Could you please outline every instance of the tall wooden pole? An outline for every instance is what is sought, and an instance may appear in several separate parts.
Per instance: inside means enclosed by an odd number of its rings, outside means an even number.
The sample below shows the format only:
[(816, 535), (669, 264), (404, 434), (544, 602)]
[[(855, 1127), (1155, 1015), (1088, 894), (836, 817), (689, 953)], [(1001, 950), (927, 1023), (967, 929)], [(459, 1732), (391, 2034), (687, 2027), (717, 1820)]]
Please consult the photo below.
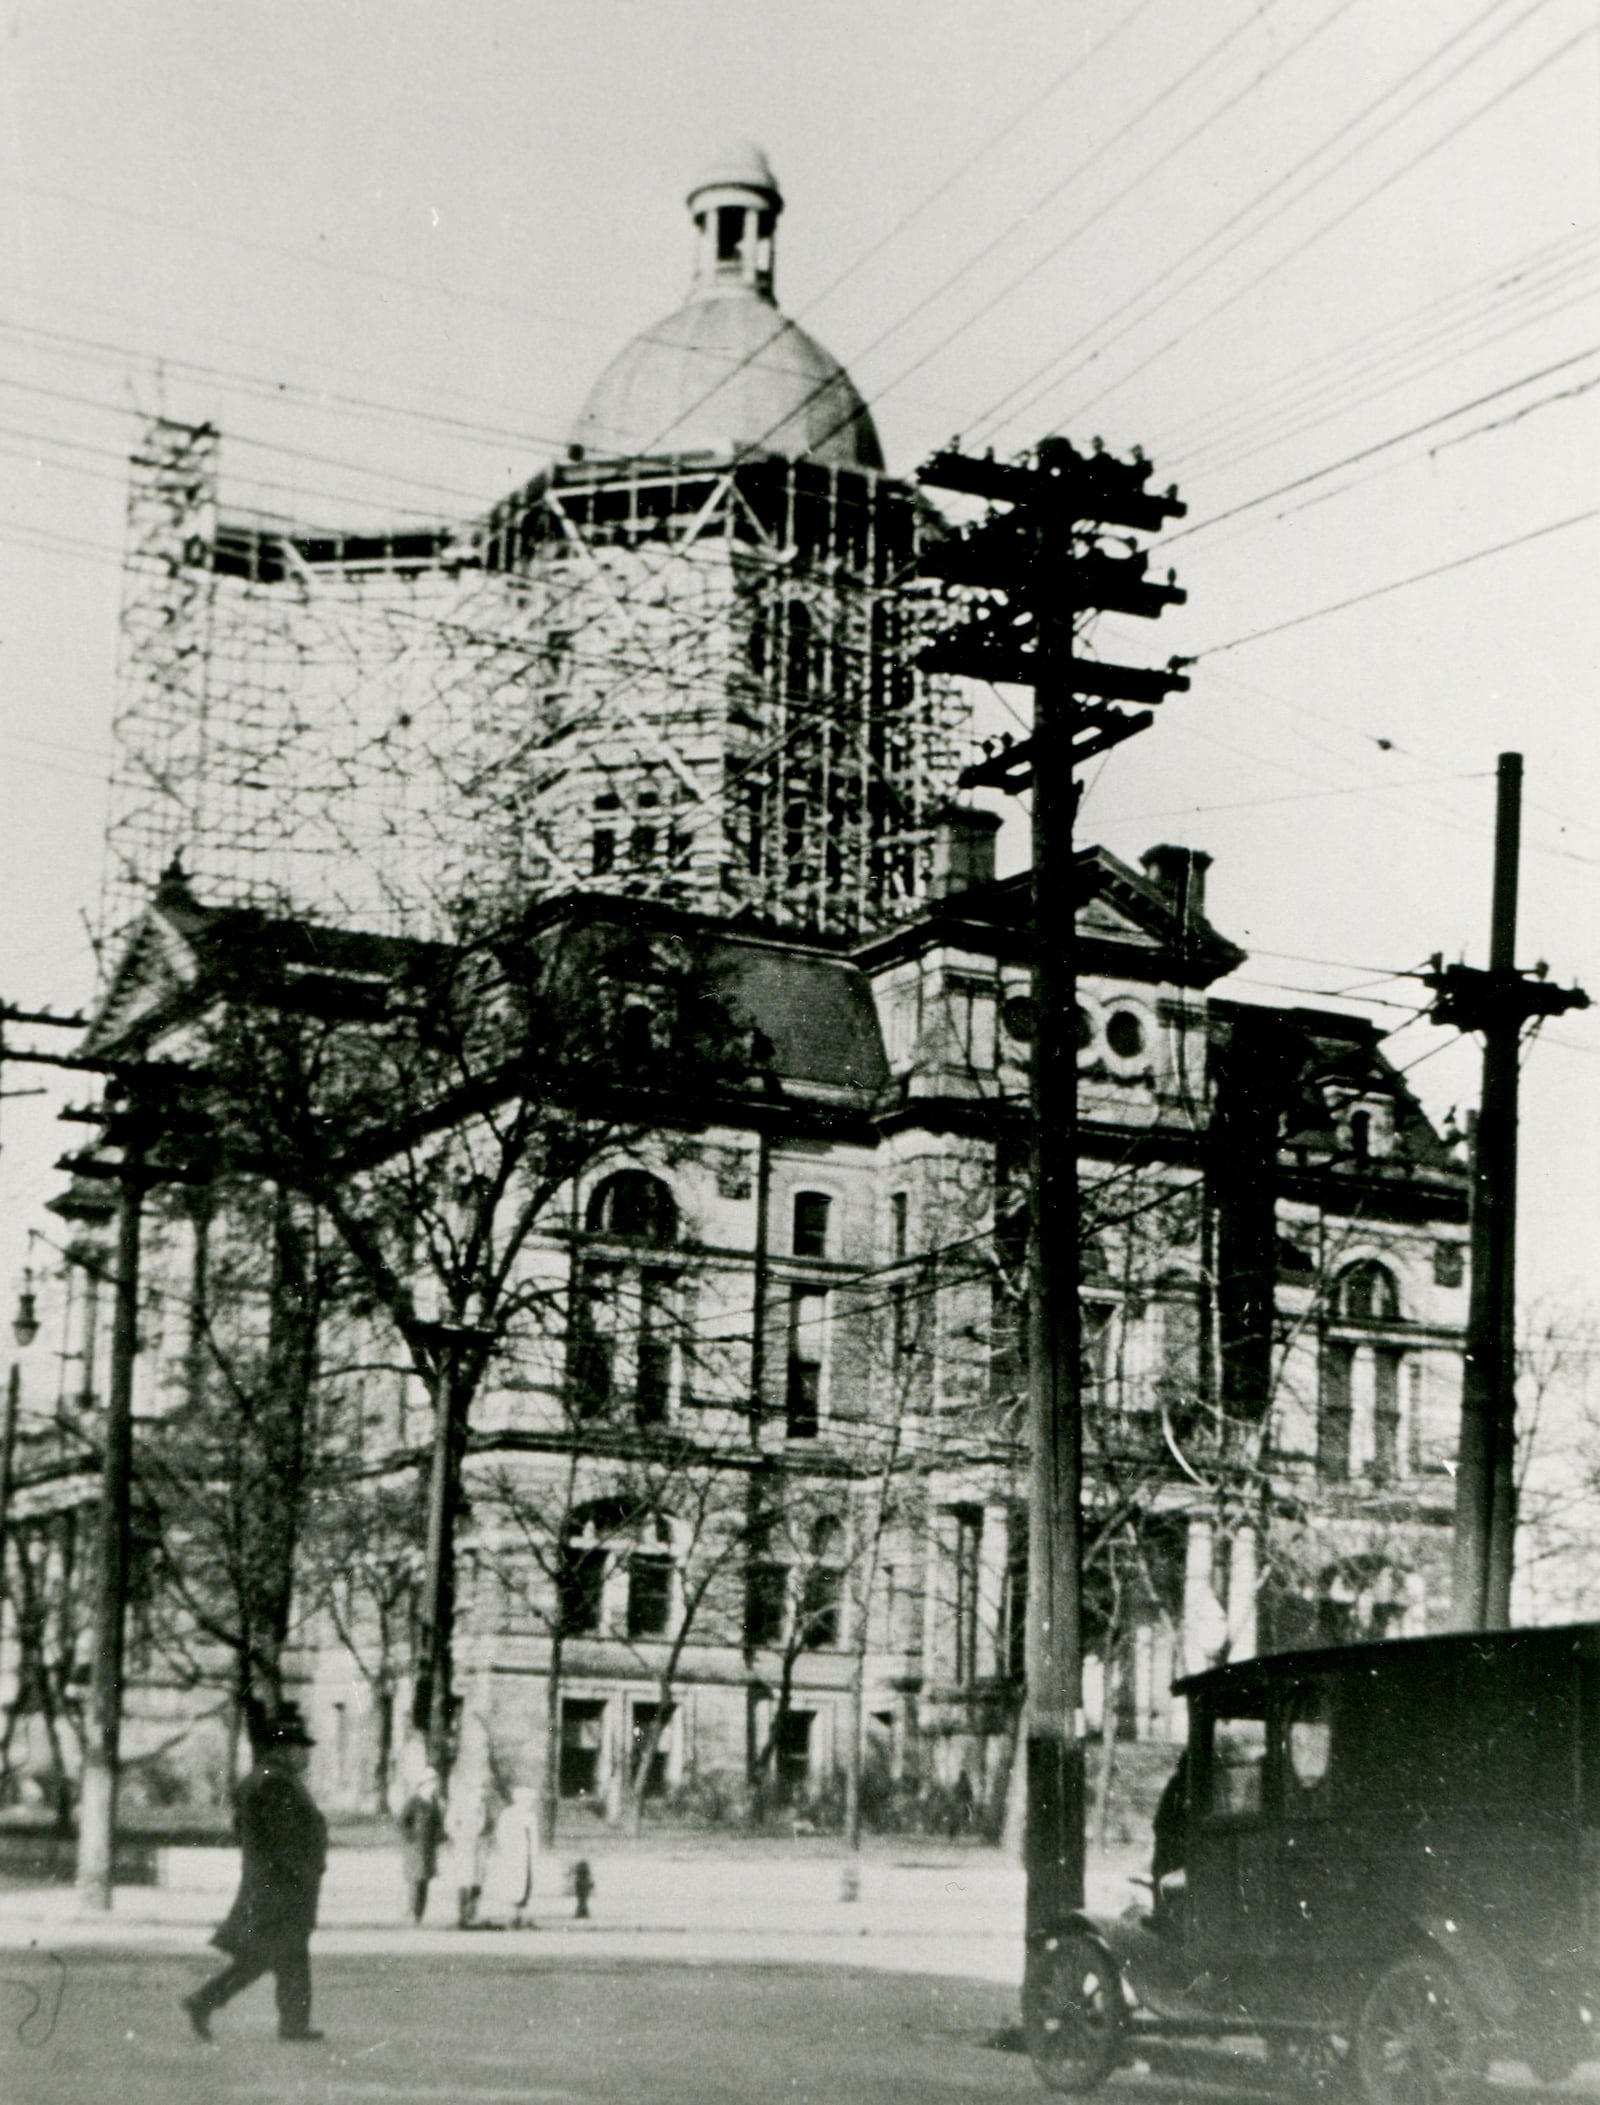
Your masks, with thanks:
[(458, 1327), (441, 1324), (435, 1327), (435, 1407), (426, 1538), (422, 1641), (427, 1700), (423, 1720), (429, 1762), (443, 1781), (448, 1778), (453, 1752), (453, 1654), (455, 1535), (465, 1434), (464, 1386), (459, 1377), (458, 1356), (463, 1334)]
[[(1075, 888), (1073, 832), (1076, 798), (1071, 762), (1072, 698), (1043, 680), (1036, 690), (1033, 748), (1032, 897), (1035, 938), (1032, 984), (1034, 1033), (1031, 1072), (1031, 1167), (1033, 1211), (1029, 1282), (1030, 1547), (1026, 1634), (1027, 1930), (1042, 1933), (1084, 1902), (1086, 1796), (1082, 1706), (1080, 1561), (1082, 1450), (1080, 1341)], [(1070, 655), (1071, 620), (1051, 626), (1065, 631), (1065, 655)]]
[(1481, 1093), (1472, 1172), (1471, 1288), (1464, 1368), (1461, 1435), (1457, 1461), (1452, 1623), (1458, 1630), (1505, 1628), (1509, 1622), (1514, 1533), (1515, 1234), (1518, 1106), (1518, 1047), (1524, 1012), (1514, 999), (1522, 756), (1508, 752), (1499, 756), (1494, 868), (1486, 1000), (1480, 1022), (1484, 1038)]
[(112, 1900), (123, 1682), (124, 1626), (131, 1493), (133, 1392), (137, 1339), (142, 1211), (147, 1179), (141, 1141), (129, 1138), (121, 1172), (117, 1261), (110, 1377), (104, 1432), (88, 1711), (80, 1801), (77, 1888), (84, 1907), (109, 1912)]
[(1433, 1020), (1484, 1034), (1482, 1089), (1472, 1169), (1472, 1271), (1458, 1457), (1451, 1627), (1461, 1630), (1505, 1628), (1509, 1625), (1516, 1525), (1515, 1442), (1515, 1238), (1521, 1031), (1525, 1022), (1590, 1006), (1585, 991), (1548, 984), (1543, 965), (1530, 974), (1515, 965), (1522, 760), (1517, 753), (1499, 755), (1496, 835), (1489, 966), (1484, 970), (1435, 962), (1425, 981), (1435, 989)]

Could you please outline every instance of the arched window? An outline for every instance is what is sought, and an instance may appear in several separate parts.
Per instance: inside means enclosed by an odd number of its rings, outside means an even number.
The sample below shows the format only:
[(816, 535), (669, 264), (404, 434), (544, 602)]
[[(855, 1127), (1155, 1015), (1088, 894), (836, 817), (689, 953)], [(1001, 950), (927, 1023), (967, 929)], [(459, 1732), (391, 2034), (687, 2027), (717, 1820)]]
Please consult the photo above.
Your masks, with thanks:
[(1348, 1319), (1362, 1321), (1394, 1321), (1400, 1314), (1398, 1286), (1393, 1274), (1376, 1260), (1364, 1260), (1351, 1266), (1341, 1274), (1337, 1284), (1337, 1313)]
[(624, 1169), (605, 1178), (590, 1195), (585, 1218), (588, 1231), (618, 1240), (655, 1247), (670, 1245), (676, 1240), (678, 1229), (677, 1210), (671, 1192), (661, 1180), (639, 1169)]

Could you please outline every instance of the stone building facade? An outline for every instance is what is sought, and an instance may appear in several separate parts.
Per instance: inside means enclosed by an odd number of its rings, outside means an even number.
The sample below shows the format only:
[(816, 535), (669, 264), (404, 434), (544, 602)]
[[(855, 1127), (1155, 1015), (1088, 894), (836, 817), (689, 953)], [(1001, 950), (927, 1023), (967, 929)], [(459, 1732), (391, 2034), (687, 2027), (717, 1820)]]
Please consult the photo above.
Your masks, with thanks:
[[(514, 927), (525, 958), (571, 940), (585, 1000), (649, 1070), (661, 987), (688, 974), (712, 992), (745, 1064), (691, 1104), (663, 1101), (550, 1189), (520, 1261), (546, 1322), (505, 1340), (472, 1397), (455, 1639), (462, 1761), (575, 1802), (616, 1807), (631, 1781), (709, 1810), (759, 1790), (823, 1809), (849, 1778), (884, 1807), (966, 1781), (998, 1818), (1016, 1741), (1027, 1550), (1023, 1392), (1029, 921), (1026, 881), (994, 876), (994, 818), (954, 807), (959, 705), (915, 660), (933, 610), (915, 565), (931, 517), (914, 488), (886, 474), (870, 414), (840, 366), (776, 307), (773, 250), (782, 197), (763, 156), (739, 148), (692, 189), (692, 293), (600, 376), (562, 458), (463, 531), (350, 536), (229, 515), (215, 499), (215, 434), (163, 430), (138, 462), (107, 915), (120, 944), (89, 1043), (106, 1059), (185, 1058), (230, 1002), (339, 1019), (354, 1044), (439, 956)], [(1217, 993), (1245, 955), (1206, 919), (1203, 854), (1158, 845), (1136, 870), (1101, 850), (1084, 859), (1080, 1013), (1090, 1721), (1109, 1735), (1166, 1736), (1174, 1672), (1258, 1646), (1428, 1628), (1442, 1612), (1465, 1305), (1465, 1174), (1361, 1019)], [(318, 1795), (352, 1809), (412, 1759), (416, 1505), (434, 1403), (372, 1306), (332, 1297), (308, 1365), (303, 1407), (347, 1465), (344, 1563), (293, 1603), (284, 1667), (318, 1724)], [(176, 1188), (151, 1196), (137, 1407), (149, 1432), (202, 1403), (196, 1317), (230, 1248), (233, 1322), (272, 1346), (270, 1239), (296, 1223), (219, 1185), (210, 1211)], [(64, 1410), (21, 1456), (16, 1525), (65, 1538), (106, 1381), (105, 1207), (81, 1178), (57, 1205), (71, 1232), (52, 1320)], [(173, 1542), (152, 1544), (134, 1613), (129, 1747), (181, 1791), (215, 1792), (232, 1761), (219, 1667), (192, 1622), (172, 1638)], [(540, 1081), (563, 1116), (596, 1117), (598, 1071), (573, 1038)], [(19, 1730), (38, 1739), (39, 1707), (12, 1666)]]

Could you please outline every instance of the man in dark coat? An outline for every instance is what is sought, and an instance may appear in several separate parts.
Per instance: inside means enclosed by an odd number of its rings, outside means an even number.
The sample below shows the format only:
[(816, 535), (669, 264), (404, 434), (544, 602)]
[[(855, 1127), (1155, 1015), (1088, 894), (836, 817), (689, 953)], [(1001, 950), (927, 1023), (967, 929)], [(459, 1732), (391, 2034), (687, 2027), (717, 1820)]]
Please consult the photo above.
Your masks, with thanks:
[(440, 1848), (446, 1837), (445, 1820), (439, 1794), (439, 1779), (435, 1769), (425, 1769), (415, 1792), (407, 1800), (399, 1817), (403, 1874), (411, 1920), (420, 1925), (425, 1912), (429, 1886), (437, 1871)]
[(311, 1988), (309, 1945), (326, 1858), (326, 1824), (302, 1781), (312, 1740), (296, 1707), (287, 1705), (262, 1735), (257, 1763), (238, 1791), (236, 1823), (242, 1856), (241, 1884), (232, 1908), (210, 1941), (231, 1956), (226, 1966), (183, 2002), (193, 2030), (207, 2040), (212, 2012), (268, 1970), (275, 1975), (280, 2040), (309, 2041), (323, 2036), (310, 2028)]

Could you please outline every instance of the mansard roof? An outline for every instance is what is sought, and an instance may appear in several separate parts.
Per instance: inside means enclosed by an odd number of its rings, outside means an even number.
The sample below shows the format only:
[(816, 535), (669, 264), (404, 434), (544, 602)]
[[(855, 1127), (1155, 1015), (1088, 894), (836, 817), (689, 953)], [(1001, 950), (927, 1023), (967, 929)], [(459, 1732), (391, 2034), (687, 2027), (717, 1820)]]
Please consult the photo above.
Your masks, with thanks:
[[(585, 1006), (607, 985), (644, 1000), (651, 985), (703, 983), (720, 1029), (743, 1033), (742, 1072), (712, 1082), (713, 1093), (746, 1106), (860, 1120), (863, 1137), (901, 1102), (892, 1085), (873, 984), (883, 967), (942, 948), (1021, 963), (1030, 950), (1026, 878), (986, 883), (938, 902), (900, 930), (858, 948), (735, 924), (661, 903), (578, 892), (538, 904), (496, 948), (501, 984), (573, 990), (574, 1044), (583, 1044)], [(241, 998), (353, 1021), (383, 1015), (397, 993), (458, 969), (460, 954), (441, 945), (326, 926), (253, 907), (204, 905), (176, 869), (163, 879), (120, 960), (88, 1036), (92, 1052), (135, 1061), (208, 1008)], [(1459, 1184), (1461, 1168), (1383, 1052), (1380, 1034), (1370, 1020), (1318, 1009), (1252, 1003), (1211, 996), (1205, 1002), (1210, 1084), (1226, 1089), (1230, 1067), (1250, 1097), (1273, 1103), (1282, 1157), (1316, 1172), (1348, 1164), (1351, 1110), (1387, 1105), (1391, 1146), (1374, 1173)], [(1081, 857), (1086, 902), (1080, 917), (1080, 970), (1091, 975), (1199, 990), (1245, 955), (1192, 910), (1181, 917), (1161, 886), (1101, 848)]]

